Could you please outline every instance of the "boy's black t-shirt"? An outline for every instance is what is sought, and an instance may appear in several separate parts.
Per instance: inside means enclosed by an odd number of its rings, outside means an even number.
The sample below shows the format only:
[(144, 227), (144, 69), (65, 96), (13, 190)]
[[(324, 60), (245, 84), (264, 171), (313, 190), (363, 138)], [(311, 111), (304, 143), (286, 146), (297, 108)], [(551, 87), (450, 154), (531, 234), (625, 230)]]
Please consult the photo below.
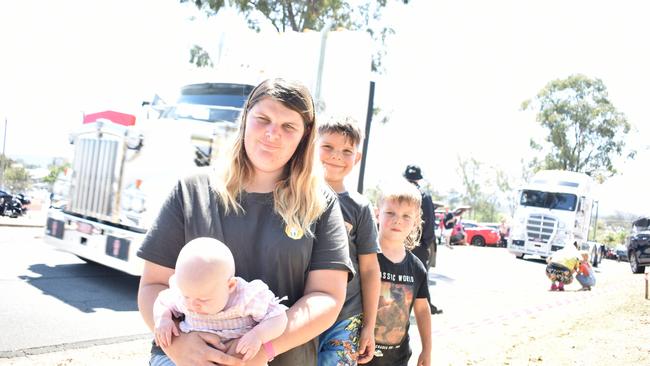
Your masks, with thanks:
[(427, 278), (427, 273), (423, 264), (416, 256), (407, 251), (406, 256), (400, 263), (393, 263), (381, 253), (378, 256), (381, 274), (381, 289), (375, 331), (375, 337), (376, 345), (374, 358), (366, 365), (381, 366), (406, 366), (411, 355), (408, 332), (410, 323), (410, 315), (416, 298), (428, 298), (429, 294)]
[(377, 236), (377, 225), (373, 215), (372, 207), (370, 201), (362, 195), (356, 192), (344, 192), (338, 194), (339, 201), (349, 238), (349, 248), (350, 258), (353, 264), (356, 275), (352, 278), (348, 284), (346, 294), (346, 300), (336, 322), (349, 318), (363, 312), (361, 282), (359, 272), (359, 255), (374, 254), (380, 252)]

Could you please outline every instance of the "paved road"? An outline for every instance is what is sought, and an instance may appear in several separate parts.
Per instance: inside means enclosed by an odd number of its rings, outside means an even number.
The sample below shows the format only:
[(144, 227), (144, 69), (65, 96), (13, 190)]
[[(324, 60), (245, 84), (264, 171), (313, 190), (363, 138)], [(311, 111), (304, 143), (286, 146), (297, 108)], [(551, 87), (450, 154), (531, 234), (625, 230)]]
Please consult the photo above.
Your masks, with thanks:
[(23, 349), (55, 345), (97, 339), (147, 333), (148, 329), (144, 325), (137, 310), (136, 296), (139, 279), (104, 267), (86, 264), (73, 255), (56, 251), (42, 241), (42, 228), (1, 226), (0, 231), (0, 247), (4, 254), (0, 256), (0, 289), (3, 299), (0, 303), (0, 324), (4, 324), (0, 355)]
[[(77, 348), (81, 342), (110, 339), (128, 339), (148, 333), (137, 311), (136, 298), (138, 279), (103, 267), (86, 264), (72, 255), (56, 251), (42, 242), (42, 228), (0, 227), (0, 248), (6, 253), (0, 257), (0, 293), (5, 294), (0, 305), (0, 320), (5, 326), (0, 344), (0, 358), (21, 354), (20, 350), (67, 344)], [(434, 303), (444, 310), (444, 314), (433, 316), (434, 351), (451, 350), (454, 342), (465, 334), (483, 333), (486, 337), (473, 344), (465, 344), (465, 348), (484, 348), (504, 332), (517, 332), (517, 320), (524, 320), (532, 315), (538, 317), (563, 311), (565, 307), (579, 307), (588, 303), (600, 303), (606, 307), (623, 287), (638, 283), (641, 277), (632, 275), (627, 263), (605, 260), (596, 273), (598, 282), (595, 290), (589, 293), (572, 291), (578, 288), (577, 283), (569, 286), (566, 293), (548, 292), (549, 283), (544, 274), (545, 263), (540, 259), (517, 260), (503, 248), (455, 246), (453, 250), (443, 247), (439, 248), (438, 266), (429, 272), (430, 288)], [(411, 327), (412, 345), (414, 352), (410, 365), (414, 365), (420, 350), (415, 324)], [(146, 341), (140, 347), (146, 352)]]

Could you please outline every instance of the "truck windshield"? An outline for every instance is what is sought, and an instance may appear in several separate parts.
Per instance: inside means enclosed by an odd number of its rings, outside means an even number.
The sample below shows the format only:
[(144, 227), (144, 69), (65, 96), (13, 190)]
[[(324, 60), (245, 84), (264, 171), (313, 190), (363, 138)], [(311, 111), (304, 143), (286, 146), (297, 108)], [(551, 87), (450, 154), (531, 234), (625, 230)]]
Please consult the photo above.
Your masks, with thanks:
[(548, 192), (532, 190), (523, 190), (520, 199), (520, 205), (537, 207), (560, 210), (573, 211), (576, 209), (577, 195), (566, 193)]
[(179, 105), (172, 106), (165, 110), (162, 116), (163, 118), (176, 119), (190, 119), (208, 122), (224, 122), (235, 123), (237, 120), (241, 111), (241, 108), (226, 107), (219, 107), (206, 105), (188, 104), (177, 104)]
[(165, 110), (162, 115), (163, 118), (178, 119), (190, 119), (208, 122), (225, 122), (236, 123), (236, 122), (249, 94), (252, 90), (254, 86), (243, 84), (221, 83), (205, 83), (201, 84), (193, 84), (182, 87), (181, 94), (176, 103)]

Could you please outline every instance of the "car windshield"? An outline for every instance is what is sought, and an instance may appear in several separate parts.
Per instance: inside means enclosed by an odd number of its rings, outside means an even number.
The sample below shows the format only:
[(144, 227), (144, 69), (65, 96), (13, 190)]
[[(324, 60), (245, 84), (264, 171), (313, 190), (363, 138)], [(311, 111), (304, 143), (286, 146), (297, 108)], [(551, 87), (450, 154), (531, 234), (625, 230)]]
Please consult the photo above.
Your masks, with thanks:
[(552, 192), (547, 192), (532, 190), (523, 190), (520, 199), (520, 205), (537, 207), (560, 210), (573, 211), (576, 209), (577, 196), (573, 194)]
[(646, 217), (643, 217), (638, 219), (633, 222), (632, 231), (632, 233), (638, 233), (636, 232), (646, 231), (650, 230), (650, 218)]

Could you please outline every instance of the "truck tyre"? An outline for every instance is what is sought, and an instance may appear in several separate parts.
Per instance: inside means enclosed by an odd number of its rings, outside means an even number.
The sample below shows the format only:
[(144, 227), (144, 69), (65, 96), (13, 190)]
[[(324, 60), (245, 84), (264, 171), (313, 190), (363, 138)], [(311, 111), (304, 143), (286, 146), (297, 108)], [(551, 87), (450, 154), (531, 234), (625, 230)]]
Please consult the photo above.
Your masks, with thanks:
[(645, 272), (645, 266), (639, 264), (637, 256), (635, 252), (631, 252), (629, 255), (629, 261), (632, 272), (636, 274), (641, 274)]
[(518, 259), (524, 260), (522, 259), (524, 259), (524, 255), (522, 252), (521, 254), (517, 254), (514, 256)]
[(593, 250), (592, 251), (592, 265), (594, 268), (598, 267), (599, 262), (598, 257), (598, 255), (599, 251), (597, 246), (594, 246)]

